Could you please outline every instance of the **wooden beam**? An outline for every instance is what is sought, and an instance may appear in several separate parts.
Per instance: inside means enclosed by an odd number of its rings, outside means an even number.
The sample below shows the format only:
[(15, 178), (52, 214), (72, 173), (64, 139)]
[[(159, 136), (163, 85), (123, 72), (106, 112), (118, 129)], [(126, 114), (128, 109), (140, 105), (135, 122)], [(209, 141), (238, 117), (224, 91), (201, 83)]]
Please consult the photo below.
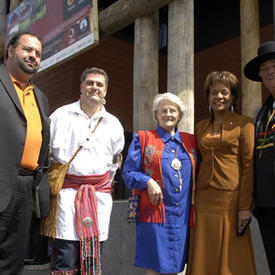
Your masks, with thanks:
[(194, 133), (194, 0), (175, 0), (170, 3), (168, 7), (168, 75), (167, 79), (168, 91), (174, 93), (180, 97), (184, 104), (185, 111), (182, 119), (179, 124), (179, 130)]
[(158, 10), (154, 14), (136, 19), (135, 24), (134, 54), (134, 67), (133, 108), (134, 106), (133, 114), (133, 131), (150, 129), (154, 129), (156, 125), (153, 113), (152, 105), (154, 96), (158, 93), (158, 44), (159, 22)]
[(164, 6), (168, 4), (172, 0), (119, 0), (113, 4), (103, 10), (99, 12), (99, 30), (104, 33), (109, 35), (129, 25), (134, 22), (136, 18), (139, 18), (151, 14), (155, 11)]
[(255, 115), (255, 110), (261, 105), (262, 101), (262, 97), (261, 84), (250, 80), (245, 77), (243, 71), (245, 65), (253, 58), (257, 55), (257, 50), (259, 46), (260, 36), (259, 17), (259, 13), (258, 0), (240, 0), (240, 9), (241, 31), (241, 67), (242, 75), (241, 79), (242, 101), (242, 113), (247, 116), (254, 117)]

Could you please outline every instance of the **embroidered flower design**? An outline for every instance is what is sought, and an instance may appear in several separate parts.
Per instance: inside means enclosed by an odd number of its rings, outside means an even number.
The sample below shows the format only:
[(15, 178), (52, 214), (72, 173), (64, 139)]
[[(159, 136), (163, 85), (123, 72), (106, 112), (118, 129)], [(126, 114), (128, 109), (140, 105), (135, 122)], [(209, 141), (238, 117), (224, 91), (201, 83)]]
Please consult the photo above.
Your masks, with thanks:
[(151, 169), (145, 169), (145, 173), (147, 176), (152, 177), (153, 173), (153, 170)]
[(152, 145), (148, 145), (145, 149), (145, 156), (148, 157), (152, 156), (155, 152), (156, 148), (156, 147)]

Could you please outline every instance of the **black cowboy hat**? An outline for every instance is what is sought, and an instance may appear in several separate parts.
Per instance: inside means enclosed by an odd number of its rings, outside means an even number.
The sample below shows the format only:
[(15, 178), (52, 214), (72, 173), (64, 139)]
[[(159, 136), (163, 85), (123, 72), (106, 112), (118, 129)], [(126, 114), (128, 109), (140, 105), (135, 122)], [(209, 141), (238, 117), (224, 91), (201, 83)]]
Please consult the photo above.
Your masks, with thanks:
[(259, 46), (258, 51), (258, 56), (253, 59), (247, 63), (244, 69), (244, 73), (247, 78), (251, 80), (258, 81), (262, 81), (261, 77), (259, 75), (259, 69), (261, 64), (266, 61), (270, 59), (275, 59), (275, 41), (268, 41), (264, 43)]

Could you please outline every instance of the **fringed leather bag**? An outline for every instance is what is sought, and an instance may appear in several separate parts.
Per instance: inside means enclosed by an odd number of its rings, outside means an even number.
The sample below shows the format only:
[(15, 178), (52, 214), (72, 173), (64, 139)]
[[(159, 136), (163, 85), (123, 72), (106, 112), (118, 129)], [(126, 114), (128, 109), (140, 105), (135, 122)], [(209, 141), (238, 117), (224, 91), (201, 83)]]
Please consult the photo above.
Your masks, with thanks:
[(41, 224), (41, 234), (50, 237), (55, 238), (56, 230), (57, 210), (58, 206), (57, 205), (58, 195), (63, 186), (64, 180), (69, 167), (71, 163), (78, 153), (82, 148), (82, 146), (79, 146), (79, 147), (70, 160), (65, 164), (57, 163), (53, 163), (50, 165), (49, 172), (50, 198), (50, 211), (48, 216), (42, 219)]

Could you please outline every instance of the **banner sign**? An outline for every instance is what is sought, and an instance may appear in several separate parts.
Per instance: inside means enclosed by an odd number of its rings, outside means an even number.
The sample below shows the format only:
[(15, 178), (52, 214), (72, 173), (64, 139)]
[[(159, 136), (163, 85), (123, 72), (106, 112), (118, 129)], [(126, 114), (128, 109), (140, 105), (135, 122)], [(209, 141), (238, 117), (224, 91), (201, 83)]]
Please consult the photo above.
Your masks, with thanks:
[(13, 35), (19, 31), (23, 31), (27, 30), (36, 34), (42, 38), (42, 47), (43, 47), (40, 71), (44, 70), (68, 58), (76, 55), (83, 50), (91, 46), (98, 44), (98, 21), (97, 0), (23, 0), (18, 7), (8, 14), (6, 25), (6, 43)]

